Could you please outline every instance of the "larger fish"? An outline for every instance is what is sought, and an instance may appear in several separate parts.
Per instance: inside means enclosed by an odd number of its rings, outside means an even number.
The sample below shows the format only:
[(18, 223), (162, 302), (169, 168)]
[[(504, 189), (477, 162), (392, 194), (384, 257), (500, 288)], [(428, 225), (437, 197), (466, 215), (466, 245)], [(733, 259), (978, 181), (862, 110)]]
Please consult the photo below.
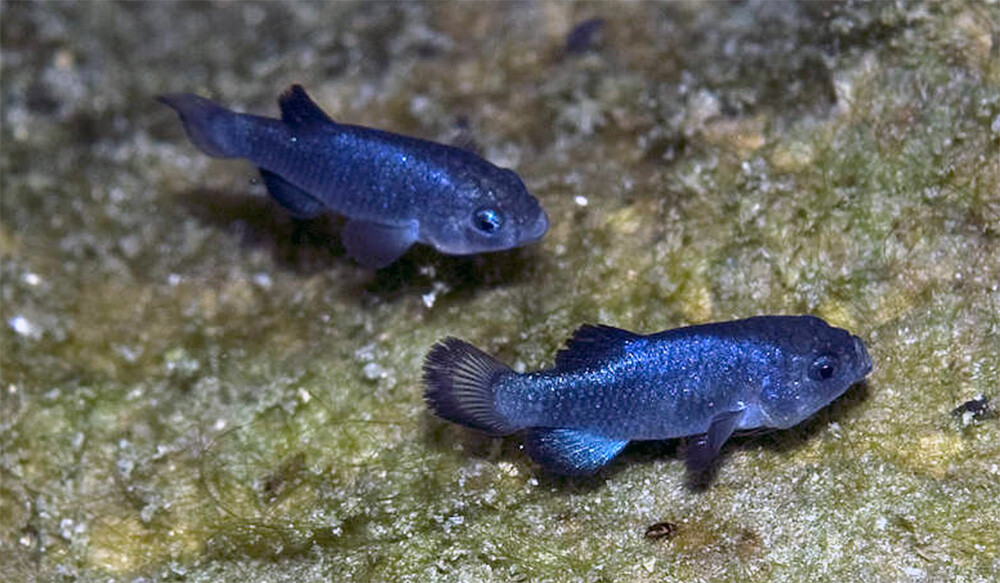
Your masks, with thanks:
[(272, 197), (295, 216), (309, 218), (331, 211), (349, 218), (342, 235), (347, 252), (360, 263), (377, 268), (391, 264), (415, 242), (427, 244), (446, 254), (462, 255), (513, 248), (539, 240), (550, 226), (545, 212), (513, 171), (496, 166), (466, 150), (370, 128), (336, 123), (317, 106), (300, 86), (294, 85), (280, 96), (281, 120), (233, 112), (205, 98), (190, 94), (162, 95), (158, 99), (177, 111), (192, 142), (211, 157), (246, 158), (259, 167), (263, 181)]
[(555, 368), (526, 373), (516, 372), (468, 343), (450, 337), (433, 346), (424, 364), (425, 399), (436, 414), (448, 420), (500, 436), (527, 429), (526, 450), (535, 461), (552, 472), (569, 475), (590, 474), (608, 463), (632, 440), (653, 440), (699, 435), (688, 448), (688, 461), (695, 470), (705, 468), (734, 431), (765, 427), (789, 428), (809, 417), (869, 374), (873, 365), (861, 339), (812, 316), (763, 316), (734, 321), (691, 326), (644, 336), (608, 326), (584, 326), (578, 329), (566, 348), (557, 354)]

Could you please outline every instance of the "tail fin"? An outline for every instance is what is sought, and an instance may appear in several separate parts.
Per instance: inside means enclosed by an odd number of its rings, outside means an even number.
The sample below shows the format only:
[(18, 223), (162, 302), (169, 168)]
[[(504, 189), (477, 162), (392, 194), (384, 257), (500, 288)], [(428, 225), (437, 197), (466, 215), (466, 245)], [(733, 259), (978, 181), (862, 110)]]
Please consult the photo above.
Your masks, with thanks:
[(513, 372), (510, 368), (472, 345), (450, 336), (436, 344), (427, 355), (423, 368), (423, 381), (427, 388), (424, 397), (431, 409), (442, 418), (496, 435), (505, 435), (521, 429), (503, 417), (497, 410), (495, 402), (495, 391), (499, 378)]
[(226, 158), (241, 157), (239, 140), (236, 130), (237, 114), (208, 99), (191, 94), (168, 94), (157, 96), (158, 100), (175, 110), (179, 116), (191, 141), (208, 156)]

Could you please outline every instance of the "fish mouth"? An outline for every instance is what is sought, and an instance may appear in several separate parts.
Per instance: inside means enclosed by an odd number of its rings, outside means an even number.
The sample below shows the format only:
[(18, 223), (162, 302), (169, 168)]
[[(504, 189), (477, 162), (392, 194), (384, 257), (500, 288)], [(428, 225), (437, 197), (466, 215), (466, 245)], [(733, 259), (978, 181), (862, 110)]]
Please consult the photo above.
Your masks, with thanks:
[(858, 336), (853, 336), (855, 350), (861, 369), (861, 376), (862, 378), (872, 371), (873, 367), (873, 364), (869, 354), (862, 340)]
[(535, 242), (544, 237), (550, 226), (546, 211), (542, 210), (536, 218), (532, 225), (525, 229), (524, 242), (529, 243)]

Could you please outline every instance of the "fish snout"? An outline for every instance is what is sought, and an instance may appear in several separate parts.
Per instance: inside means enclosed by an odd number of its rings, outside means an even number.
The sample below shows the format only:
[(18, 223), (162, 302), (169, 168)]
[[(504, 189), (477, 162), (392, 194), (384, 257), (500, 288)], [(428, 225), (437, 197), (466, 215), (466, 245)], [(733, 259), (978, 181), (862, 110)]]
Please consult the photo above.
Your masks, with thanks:
[(855, 351), (858, 361), (862, 378), (872, 371), (873, 367), (872, 361), (863, 341), (858, 336), (853, 336)]
[(549, 220), (545, 211), (541, 210), (533, 223), (529, 225), (527, 225), (524, 231), (524, 238), (526, 242), (532, 242), (540, 240), (547, 232), (549, 228)]

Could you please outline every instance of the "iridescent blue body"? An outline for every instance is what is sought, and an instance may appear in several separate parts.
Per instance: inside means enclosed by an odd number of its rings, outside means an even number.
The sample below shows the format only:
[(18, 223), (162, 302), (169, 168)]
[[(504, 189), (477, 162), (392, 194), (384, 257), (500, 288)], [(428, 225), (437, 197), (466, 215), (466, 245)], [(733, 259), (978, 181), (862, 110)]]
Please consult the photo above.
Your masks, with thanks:
[(861, 339), (812, 316), (766, 316), (734, 321), (693, 326), (644, 335), (604, 326), (583, 326), (557, 358), (555, 368), (518, 374), (472, 346), (455, 339), (447, 339), (430, 351), (425, 366), (426, 398), (432, 409), (444, 418), (497, 435), (528, 429), (526, 449), (542, 466), (557, 473), (583, 474), (595, 471), (612, 459), (628, 441), (698, 436), (689, 449), (689, 462), (695, 467), (704, 467), (734, 431), (765, 427), (788, 428), (812, 415), (870, 372), (872, 363)]
[(349, 254), (361, 263), (379, 268), (393, 262), (415, 242), (431, 245), (443, 253), (460, 255), (508, 249), (539, 240), (549, 228), (546, 213), (512, 170), (497, 167), (467, 150), (379, 130), (333, 122), (297, 84), (280, 96), (281, 120), (233, 112), (207, 99), (189, 94), (164, 95), (159, 99), (179, 113), (191, 141), (209, 156), (246, 159), (258, 166), (270, 194), (290, 212), (305, 219), (330, 211), (350, 218), (343, 235)]

